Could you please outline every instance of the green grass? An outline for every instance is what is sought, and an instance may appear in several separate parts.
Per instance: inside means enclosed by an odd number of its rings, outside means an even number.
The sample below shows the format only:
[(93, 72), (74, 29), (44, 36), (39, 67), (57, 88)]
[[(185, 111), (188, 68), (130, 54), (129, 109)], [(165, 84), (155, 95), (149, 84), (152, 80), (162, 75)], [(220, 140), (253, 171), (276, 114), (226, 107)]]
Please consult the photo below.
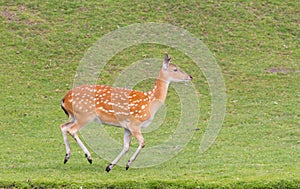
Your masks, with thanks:
[[(37, 187), (50, 188), (64, 187), (75, 188), (83, 187), (136, 188), (300, 188), (300, 170), (300, 87), (300, 38), (299, 1), (285, 2), (276, 0), (266, 2), (256, 1), (225, 2), (219, 1), (196, 1), (180, 2), (166, 1), (160, 2), (152, 1), (147, 3), (142, 1), (125, 2), (121, 1), (96, 1), (82, 2), (46, 1), (42, 3), (34, 1), (0, 1), (0, 92), (0, 187), (21, 188)], [(224, 123), (216, 141), (205, 153), (199, 153), (199, 147), (210, 113), (210, 91), (204, 75), (190, 59), (175, 49), (159, 45), (146, 44), (132, 47), (121, 52), (108, 63), (98, 82), (111, 85), (120, 72), (130, 64), (144, 58), (159, 58), (167, 51), (178, 65), (194, 76), (193, 83), (199, 92), (199, 100), (201, 107), (198, 129), (189, 143), (176, 157), (162, 164), (147, 168), (125, 170), (124, 165), (115, 167), (108, 175), (104, 170), (108, 163), (93, 152), (93, 164), (89, 165), (79, 147), (71, 140), (72, 157), (67, 164), (63, 165), (65, 150), (59, 126), (67, 120), (60, 106), (60, 100), (72, 86), (76, 69), (85, 52), (102, 36), (121, 27), (144, 22), (168, 23), (187, 30), (205, 43), (214, 55), (222, 71), (226, 86), (227, 108)], [(167, 127), (173, 125), (172, 116), (178, 115), (178, 98), (171, 88), (166, 103), (169, 107), (167, 121), (162, 129), (145, 134), (147, 148), (165, 139), (172, 130)], [(122, 140), (122, 129), (108, 128), (112, 135)], [(139, 89), (149, 89), (148, 83), (140, 83)], [(134, 141), (132, 149), (137, 146)]]

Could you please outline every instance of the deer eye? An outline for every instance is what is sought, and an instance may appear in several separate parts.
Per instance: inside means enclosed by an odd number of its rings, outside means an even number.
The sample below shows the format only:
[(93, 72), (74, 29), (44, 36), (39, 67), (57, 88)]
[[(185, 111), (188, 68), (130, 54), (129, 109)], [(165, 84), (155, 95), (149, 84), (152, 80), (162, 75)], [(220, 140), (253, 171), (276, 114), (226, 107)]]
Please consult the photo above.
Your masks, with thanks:
[(179, 70), (176, 68), (174, 68), (173, 71), (176, 72)]

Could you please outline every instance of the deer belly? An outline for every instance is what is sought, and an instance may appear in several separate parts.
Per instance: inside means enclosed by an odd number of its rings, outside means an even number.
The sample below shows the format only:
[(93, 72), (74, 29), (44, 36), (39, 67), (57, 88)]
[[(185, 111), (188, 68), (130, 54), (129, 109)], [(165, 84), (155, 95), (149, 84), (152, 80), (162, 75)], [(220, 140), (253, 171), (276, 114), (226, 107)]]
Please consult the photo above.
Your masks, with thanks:
[(148, 120), (143, 122), (141, 126), (143, 128), (144, 128), (148, 127), (151, 123), (154, 117), (149, 119)]

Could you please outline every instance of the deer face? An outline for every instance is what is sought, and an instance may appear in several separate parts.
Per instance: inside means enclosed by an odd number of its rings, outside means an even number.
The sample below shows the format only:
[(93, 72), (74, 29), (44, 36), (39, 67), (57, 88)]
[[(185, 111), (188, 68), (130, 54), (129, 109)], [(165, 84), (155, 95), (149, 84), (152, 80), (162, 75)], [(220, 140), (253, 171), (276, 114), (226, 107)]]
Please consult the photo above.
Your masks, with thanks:
[(170, 63), (170, 57), (169, 59), (167, 54), (166, 53), (165, 58), (163, 64), (163, 66), (160, 74), (162, 75), (160, 76), (168, 82), (177, 82), (188, 81), (192, 80), (192, 76), (188, 74), (187, 74), (183, 71), (177, 66), (174, 64)]

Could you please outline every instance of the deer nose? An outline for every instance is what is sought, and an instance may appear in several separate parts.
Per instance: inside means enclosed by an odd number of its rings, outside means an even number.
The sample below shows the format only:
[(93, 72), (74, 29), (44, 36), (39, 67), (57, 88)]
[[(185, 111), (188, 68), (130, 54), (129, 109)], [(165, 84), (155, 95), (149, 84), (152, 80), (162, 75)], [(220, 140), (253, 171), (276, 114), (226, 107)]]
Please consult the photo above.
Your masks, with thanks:
[(193, 78), (190, 74), (189, 76), (192, 81)]

